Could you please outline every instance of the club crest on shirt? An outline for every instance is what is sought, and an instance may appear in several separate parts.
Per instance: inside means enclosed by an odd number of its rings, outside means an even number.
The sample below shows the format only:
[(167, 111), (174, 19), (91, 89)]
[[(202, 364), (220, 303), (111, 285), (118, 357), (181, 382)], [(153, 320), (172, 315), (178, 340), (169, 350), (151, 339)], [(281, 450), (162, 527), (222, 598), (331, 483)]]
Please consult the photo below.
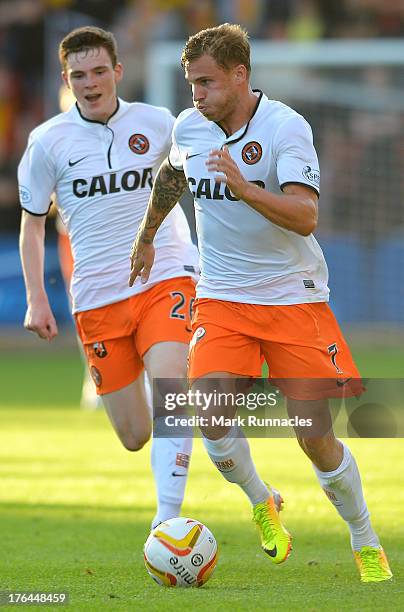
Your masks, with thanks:
[(251, 141), (244, 146), (242, 150), (242, 158), (245, 163), (249, 165), (255, 164), (261, 159), (262, 155), (262, 148), (260, 144), (256, 141)]
[(93, 349), (96, 356), (100, 358), (105, 358), (103, 357), (107, 356), (107, 351), (103, 342), (95, 342), (93, 345)]
[(302, 172), (303, 176), (311, 183), (318, 187), (320, 183), (320, 174), (319, 170), (313, 169), (311, 166), (307, 165), (303, 168)]
[(136, 134), (131, 135), (128, 142), (129, 147), (132, 152), (136, 154), (143, 155), (148, 151), (150, 146), (148, 138), (142, 134), (138, 133), (134, 133)]

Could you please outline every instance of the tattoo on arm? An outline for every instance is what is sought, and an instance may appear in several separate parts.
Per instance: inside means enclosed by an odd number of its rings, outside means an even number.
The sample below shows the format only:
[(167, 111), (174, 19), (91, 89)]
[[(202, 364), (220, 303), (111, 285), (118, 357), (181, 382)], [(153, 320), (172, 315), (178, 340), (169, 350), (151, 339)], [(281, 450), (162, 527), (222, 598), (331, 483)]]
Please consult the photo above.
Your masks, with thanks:
[(182, 171), (175, 170), (166, 159), (162, 164), (157, 174), (153, 187), (147, 210), (139, 231), (139, 237), (143, 243), (148, 244), (152, 243), (156, 232), (165, 218), (175, 205), (184, 192), (187, 185), (187, 181), (185, 175)]
[(152, 193), (152, 205), (156, 210), (166, 215), (174, 206), (185, 190), (187, 183), (185, 175), (182, 171), (177, 171), (169, 164), (168, 160), (165, 160), (160, 168), (155, 181)]

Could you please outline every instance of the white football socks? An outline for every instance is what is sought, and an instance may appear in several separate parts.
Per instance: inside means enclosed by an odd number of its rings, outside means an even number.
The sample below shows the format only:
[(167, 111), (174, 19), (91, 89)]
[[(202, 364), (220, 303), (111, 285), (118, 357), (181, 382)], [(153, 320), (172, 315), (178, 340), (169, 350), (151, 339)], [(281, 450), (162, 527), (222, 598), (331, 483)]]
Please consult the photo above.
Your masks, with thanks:
[[(168, 431), (163, 422), (165, 417), (159, 417), (154, 420), (154, 426), (151, 456), (151, 464), (157, 491), (157, 512), (152, 522), (152, 529), (161, 522), (168, 519), (180, 516), (188, 473), (188, 468), (192, 451), (193, 437), (181, 438), (158, 437), (162, 433)], [(190, 436), (192, 436), (192, 431), (190, 427)]]
[(223, 438), (216, 440), (211, 440), (203, 437), (203, 443), (212, 461), (224, 477), (228, 481), (239, 485), (249, 498), (253, 505), (264, 501), (269, 497), (270, 493), (268, 488), (258, 475), (251, 457), (248, 441), (239, 427), (233, 426), (229, 432)]
[(359, 551), (364, 546), (380, 547), (380, 543), (378, 538), (371, 525), (368, 510), (364, 499), (359, 471), (355, 460), (347, 446), (341, 442), (343, 445), (343, 458), (341, 463), (336, 470), (329, 472), (323, 472), (319, 470), (313, 465), (314, 470), (321, 485), (327, 496), (340, 515), (347, 523), (351, 533), (351, 543), (353, 550)]

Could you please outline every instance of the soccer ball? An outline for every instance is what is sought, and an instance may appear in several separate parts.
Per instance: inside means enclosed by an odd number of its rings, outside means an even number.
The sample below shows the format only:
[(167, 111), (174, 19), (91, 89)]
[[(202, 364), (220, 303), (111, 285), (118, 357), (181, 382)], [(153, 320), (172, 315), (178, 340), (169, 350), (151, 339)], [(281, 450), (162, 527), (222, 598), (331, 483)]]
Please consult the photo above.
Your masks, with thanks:
[(168, 520), (157, 526), (150, 534), (144, 546), (144, 561), (149, 574), (160, 586), (181, 587), (202, 586), (210, 577), (216, 565), (217, 559), (217, 543), (211, 531), (204, 525), (198, 521), (190, 518), (179, 517)]

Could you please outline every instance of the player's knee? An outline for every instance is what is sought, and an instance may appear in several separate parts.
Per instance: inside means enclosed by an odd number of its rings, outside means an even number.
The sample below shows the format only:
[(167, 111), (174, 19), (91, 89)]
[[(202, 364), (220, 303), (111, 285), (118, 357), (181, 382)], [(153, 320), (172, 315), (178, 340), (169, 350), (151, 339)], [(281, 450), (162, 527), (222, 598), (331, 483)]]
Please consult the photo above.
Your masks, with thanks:
[(306, 438), (302, 437), (297, 437), (298, 442), (300, 446), (307, 456), (311, 459), (317, 458), (323, 454), (328, 452), (329, 440), (325, 437), (310, 437)]
[(214, 441), (220, 440), (226, 436), (230, 429), (229, 427), (222, 427), (216, 426), (212, 427), (206, 426), (200, 426), (200, 430), (202, 435), (204, 439)]
[(150, 438), (150, 432), (140, 432), (138, 433), (126, 432), (120, 435), (120, 439), (124, 447), (129, 451), (134, 452), (139, 451), (143, 448)]

